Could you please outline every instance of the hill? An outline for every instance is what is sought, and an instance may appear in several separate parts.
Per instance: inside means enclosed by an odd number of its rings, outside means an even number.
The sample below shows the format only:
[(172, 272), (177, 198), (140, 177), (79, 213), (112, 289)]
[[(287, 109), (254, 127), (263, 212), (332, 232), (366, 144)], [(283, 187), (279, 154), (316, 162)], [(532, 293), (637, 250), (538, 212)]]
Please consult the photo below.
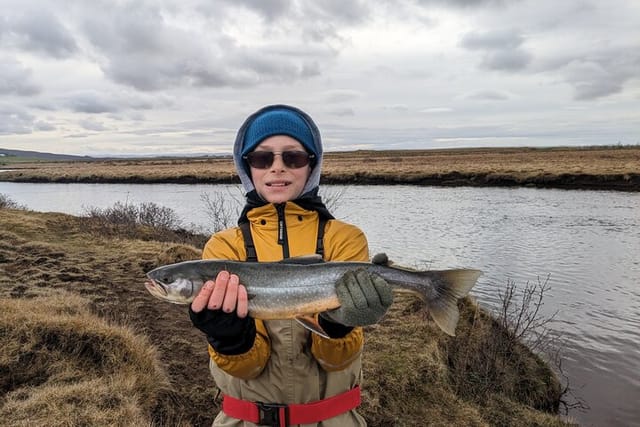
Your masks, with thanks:
[(22, 161), (31, 160), (62, 161), (85, 160), (92, 160), (93, 158), (89, 156), (66, 155), (33, 151), (16, 150), (0, 148), (0, 160), (6, 157), (20, 158)]

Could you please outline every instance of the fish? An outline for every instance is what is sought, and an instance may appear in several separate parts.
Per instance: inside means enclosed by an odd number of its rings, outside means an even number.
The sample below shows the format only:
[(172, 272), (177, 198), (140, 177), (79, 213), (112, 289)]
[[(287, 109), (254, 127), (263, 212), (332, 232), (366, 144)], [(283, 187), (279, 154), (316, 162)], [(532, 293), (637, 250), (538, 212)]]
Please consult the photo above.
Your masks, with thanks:
[(429, 270), (415, 270), (393, 264), (378, 264), (367, 262), (333, 261), (323, 262), (320, 257), (300, 257), (277, 262), (251, 262), (207, 259), (181, 262), (157, 267), (146, 274), (149, 280), (145, 282), (145, 287), (153, 296), (175, 304), (190, 304), (206, 282), (216, 277), (219, 272), (224, 270), (237, 275), (247, 290), (249, 315), (257, 319), (267, 320), (280, 319), (294, 319), (315, 333), (327, 336), (314, 318), (314, 314), (338, 308), (340, 304), (335, 288), (336, 281), (347, 272), (362, 269), (380, 276), (386, 280), (394, 290), (409, 292), (419, 297), (425, 304), (426, 309), (439, 328), (452, 337), (459, 319), (458, 300), (466, 296), (483, 272), (473, 269)]

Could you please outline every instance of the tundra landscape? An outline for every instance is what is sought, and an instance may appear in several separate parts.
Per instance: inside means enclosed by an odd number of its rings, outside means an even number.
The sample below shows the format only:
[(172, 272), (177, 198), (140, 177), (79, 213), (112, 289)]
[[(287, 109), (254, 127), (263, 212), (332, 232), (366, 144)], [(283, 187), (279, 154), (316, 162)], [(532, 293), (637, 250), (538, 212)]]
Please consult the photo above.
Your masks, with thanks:
[[(482, 148), (450, 150), (413, 150), (334, 152), (325, 153), (322, 182), (326, 184), (404, 184), (458, 186), (462, 185), (483, 186), (529, 186), (545, 188), (588, 189), (604, 189), (634, 191), (640, 191), (640, 146), (610, 146), (577, 148)], [(231, 156), (219, 157), (128, 159), (95, 159), (87, 161), (33, 161), (27, 158), (0, 157), (0, 168), (8, 169), (0, 175), (0, 181), (31, 182), (104, 182), (153, 183), (237, 183)]]

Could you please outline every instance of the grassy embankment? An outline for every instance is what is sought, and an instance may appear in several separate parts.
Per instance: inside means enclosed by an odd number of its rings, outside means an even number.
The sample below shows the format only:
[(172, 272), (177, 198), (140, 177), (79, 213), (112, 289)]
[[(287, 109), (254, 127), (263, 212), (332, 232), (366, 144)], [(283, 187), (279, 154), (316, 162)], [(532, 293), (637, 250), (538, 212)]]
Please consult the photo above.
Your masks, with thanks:
[[(152, 298), (143, 287), (144, 272), (158, 265), (199, 257), (200, 236), (191, 240), (170, 231), (139, 227), (121, 227), (61, 214), (31, 212), (6, 208), (0, 209), (0, 380), (0, 425), (47, 425), (198, 426), (209, 425), (219, 409), (214, 386), (207, 369), (206, 340), (189, 322), (185, 306), (176, 306)], [(460, 304), (461, 316), (456, 338), (446, 336), (422, 314), (418, 301), (400, 294), (383, 322), (368, 329), (364, 361), (364, 402), (360, 410), (372, 426), (406, 425), (411, 426), (438, 425), (446, 426), (533, 425), (558, 426), (565, 425), (556, 415), (562, 391), (551, 369), (468, 298)]]
[[(322, 182), (340, 184), (392, 184), (502, 186), (526, 186), (558, 188), (611, 189), (615, 190), (640, 191), (640, 146), (560, 148), (503, 148), (440, 150), (419, 150), (332, 152), (326, 154)], [(237, 182), (231, 158), (113, 160), (62, 162), (12, 163), (4, 166), (18, 170), (0, 173), (0, 180), (31, 182), (127, 182), (144, 183), (161, 182), (194, 183), (198, 182), (221, 183)]]

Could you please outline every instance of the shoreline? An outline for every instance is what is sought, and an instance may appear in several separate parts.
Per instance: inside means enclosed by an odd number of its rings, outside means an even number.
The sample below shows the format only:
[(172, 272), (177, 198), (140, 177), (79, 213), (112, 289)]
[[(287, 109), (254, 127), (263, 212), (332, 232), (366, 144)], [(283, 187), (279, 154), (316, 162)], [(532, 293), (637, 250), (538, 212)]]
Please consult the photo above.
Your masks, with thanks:
[[(640, 192), (640, 174), (612, 175), (580, 175), (564, 174), (560, 176), (548, 176), (534, 177), (522, 179), (515, 176), (469, 175), (454, 172), (449, 174), (434, 176), (425, 176), (413, 179), (389, 179), (389, 177), (371, 175), (367, 176), (321, 177), (321, 185), (404, 185), (450, 187), (523, 187), (549, 189), (611, 191)], [(69, 184), (73, 183), (94, 184), (179, 184), (183, 185), (198, 184), (240, 184), (239, 178), (214, 177), (203, 178), (182, 176), (158, 178), (126, 177), (119, 178), (109, 177), (59, 177), (55, 178), (29, 177), (0, 181), (22, 183), (52, 183)]]
[[(601, 190), (640, 192), (640, 146), (624, 147), (489, 148), (437, 150), (405, 150), (330, 152), (325, 153), (321, 183), (343, 185), (406, 185), (456, 187), (462, 186), (483, 187), (524, 187), (581, 190)], [(239, 184), (232, 159), (228, 157), (126, 159), (103, 159), (86, 161), (0, 162), (0, 181), (34, 183), (92, 183), (177, 184)]]

